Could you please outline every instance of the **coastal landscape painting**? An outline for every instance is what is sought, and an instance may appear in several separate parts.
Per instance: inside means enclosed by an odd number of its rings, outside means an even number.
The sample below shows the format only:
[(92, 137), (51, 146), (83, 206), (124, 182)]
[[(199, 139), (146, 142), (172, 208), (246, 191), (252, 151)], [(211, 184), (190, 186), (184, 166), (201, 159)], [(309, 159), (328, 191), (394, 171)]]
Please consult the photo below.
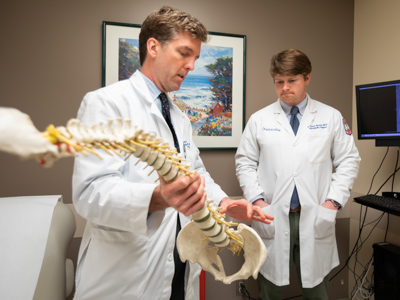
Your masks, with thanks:
[[(194, 71), (189, 72), (179, 91), (171, 92), (169, 96), (176, 105), (187, 115), (191, 122), (194, 141), (197, 147), (201, 149), (236, 149), (242, 133), (244, 124), (245, 46), (245, 36), (232, 35), (219, 33), (210, 33), (210, 38), (207, 44), (202, 45), (200, 57), (196, 62)], [(104, 33), (104, 37), (112, 35), (114, 43), (113, 55), (107, 59), (115, 61), (111, 65), (114, 70), (111, 78), (112, 82), (129, 78), (140, 67), (138, 45), (138, 25), (129, 24), (134, 31), (130, 34), (123, 33), (126, 28), (121, 31)], [(104, 54), (108, 50), (103, 48), (103, 79), (110, 75), (106, 68), (107, 58)], [(110, 38), (103, 42), (103, 46), (107, 46)], [(104, 81), (103, 85), (111, 84)]]
[(221, 47), (205, 45), (202, 48), (200, 57), (196, 62), (195, 69), (188, 74), (179, 91), (172, 92), (174, 102), (189, 118), (191, 122), (194, 136), (232, 136), (232, 59), (233, 49), (229, 47)]

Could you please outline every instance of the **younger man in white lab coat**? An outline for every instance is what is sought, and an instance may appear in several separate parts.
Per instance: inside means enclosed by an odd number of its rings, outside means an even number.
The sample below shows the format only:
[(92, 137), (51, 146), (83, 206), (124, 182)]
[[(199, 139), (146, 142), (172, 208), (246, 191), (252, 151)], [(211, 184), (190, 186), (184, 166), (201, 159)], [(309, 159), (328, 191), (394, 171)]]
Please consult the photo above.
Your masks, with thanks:
[[(328, 276), (330, 271), (339, 264), (335, 233), (335, 219), (337, 211), (346, 204), (359, 169), (360, 158), (349, 127), (339, 111), (311, 98), (305, 91), (311, 76), (311, 62), (305, 54), (295, 49), (289, 49), (272, 56), (270, 71), (279, 100), (253, 114), (247, 124), (236, 154), (236, 173), (245, 197), (256, 206), (261, 207), (264, 212), (274, 216), (276, 220), (269, 226), (254, 222), (253, 227), (263, 239), (268, 251), (268, 256), (258, 275), (259, 299), (277, 300), (282, 298), (283, 288), (289, 284), (290, 266), (295, 263), (304, 299), (328, 299), (327, 290)], [(331, 166), (335, 168), (334, 174)]]

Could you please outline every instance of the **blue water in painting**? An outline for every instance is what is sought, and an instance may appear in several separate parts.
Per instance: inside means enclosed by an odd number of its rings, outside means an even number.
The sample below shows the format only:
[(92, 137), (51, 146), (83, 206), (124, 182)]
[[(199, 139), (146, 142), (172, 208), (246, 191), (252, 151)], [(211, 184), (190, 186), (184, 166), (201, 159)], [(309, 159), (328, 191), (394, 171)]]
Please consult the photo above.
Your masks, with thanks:
[(206, 78), (213, 78), (209, 76), (204, 76), (192, 75), (188, 74), (181, 86), (180, 90), (172, 93), (176, 94), (177, 98), (185, 102), (185, 104), (191, 107), (202, 108), (209, 108), (212, 104), (212, 93), (210, 89), (211, 85), (209, 80)]

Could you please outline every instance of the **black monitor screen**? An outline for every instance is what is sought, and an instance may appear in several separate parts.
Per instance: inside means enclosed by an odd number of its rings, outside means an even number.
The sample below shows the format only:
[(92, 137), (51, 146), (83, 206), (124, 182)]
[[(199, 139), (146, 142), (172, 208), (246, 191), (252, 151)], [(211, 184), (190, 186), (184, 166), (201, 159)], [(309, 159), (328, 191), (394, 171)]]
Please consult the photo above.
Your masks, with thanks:
[(374, 139), (381, 142), (380, 146), (386, 145), (384, 141), (389, 140), (389, 143), (393, 143), (395, 139), (400, 142), (400, 80), (397, 81), (383, 82), (356, 86), (357, 121), (358, 127), (358, 139)]

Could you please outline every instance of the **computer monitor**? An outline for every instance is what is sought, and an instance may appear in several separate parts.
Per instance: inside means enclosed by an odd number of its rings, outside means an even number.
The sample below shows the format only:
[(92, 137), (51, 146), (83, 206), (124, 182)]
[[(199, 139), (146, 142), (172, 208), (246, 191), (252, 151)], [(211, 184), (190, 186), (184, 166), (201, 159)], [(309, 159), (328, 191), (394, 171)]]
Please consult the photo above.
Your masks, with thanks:
[(375, 139), (376, 146), (400, 146), (400, 80), (391, 81), (359, 85), (356, 86), (356, 102), (357, 110), (358, 140)]

